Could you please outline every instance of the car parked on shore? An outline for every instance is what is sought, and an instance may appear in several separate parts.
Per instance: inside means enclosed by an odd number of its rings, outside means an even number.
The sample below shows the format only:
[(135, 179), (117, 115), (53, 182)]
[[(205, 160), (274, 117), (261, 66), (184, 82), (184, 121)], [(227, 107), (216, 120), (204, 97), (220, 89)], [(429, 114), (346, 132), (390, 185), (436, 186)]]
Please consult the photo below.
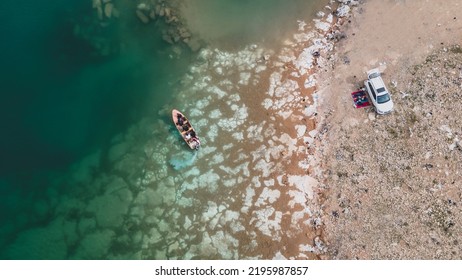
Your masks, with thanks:
[(378, 114), (387, 114), (393, 112), (393, 103), (391, 99), (391, 96), (384, 83), (380, 75), (380, 71), (376, 68), (367, 72), (368, 79), (364, 82), (364, 84), (367, 92)]

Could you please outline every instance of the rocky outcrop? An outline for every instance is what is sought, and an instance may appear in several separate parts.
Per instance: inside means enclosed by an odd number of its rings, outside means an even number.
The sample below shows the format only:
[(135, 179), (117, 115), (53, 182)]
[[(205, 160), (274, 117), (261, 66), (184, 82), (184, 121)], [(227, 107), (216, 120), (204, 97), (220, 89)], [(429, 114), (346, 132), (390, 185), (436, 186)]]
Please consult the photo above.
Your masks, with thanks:
[(200, 49), (200, 45), (197, 40), (191, 40), (192, 35), (190, 32), (180, 19), (177, 7), (174, 6), (175, 2), (169, 3), (163, 0), (156, 1), (152, 0), (150, 1), (146, 1), (138, 4), (136, 8), (136, 15), (143, 24), (148, 24), (157, 21), (161, 21), (166, 25), (166, 29), (162, 33), (162, 39), (170, 44), (186, 43), (194, 52)]
[(111, 26), (120, 25), (133, 25), (140, 24), (142, 28), (151, 28), (161, 32), (161, 36), (164, 41), (170, 44), (175, 45), (172, 50), (175, 56), (181, 53), (181, 46), (188, 46), (194, 53), (202, 48), (202, 41), (193, 35), (180, 16), (179, 7), (179, 2), (174, 0), (141, 0), (134, 3), (132, 7), (125, 5), (123, 10), (120, 0), (91, 0), (94, 15), (82, 21), (75, 23), (74, 30), (74, 35), (77, 37), (87, 41), (96, 49), (99, 55), (106, 56), (117, 54), (126, 47), (126, 42), (110, 39)]
[(112, 0), (93, 0), (92, 3), (92, 7), (96, 10), (98, 17), (101, 21), (110, 19), (114, 17), (116, 18), (119, 17), (119, 12), (115, 7), (114, 3), (112, 3)]
[(338, 8), (335, 13), (337, 15), (335, 16), (342, 17), (347, 17), (345, 16), (349, 15), (350, 11), (350, 6), (343, 4), (341, 4)]

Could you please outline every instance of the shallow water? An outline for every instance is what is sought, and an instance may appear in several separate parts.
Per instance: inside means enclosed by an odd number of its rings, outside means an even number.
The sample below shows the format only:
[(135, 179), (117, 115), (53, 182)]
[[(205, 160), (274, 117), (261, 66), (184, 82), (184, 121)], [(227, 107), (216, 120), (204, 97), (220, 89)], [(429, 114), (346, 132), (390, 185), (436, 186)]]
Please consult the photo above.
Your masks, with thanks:
[(223, 49), (237, 48), (256, 43), (270, 47), (274, 47), (280, 44), (291, 31), (295, 31), (297, 26), (293, 23), (298, 19), (313, 18), (316, 12), (320, 10), (328, 1), (316, 1), (294, 0), (290, 1), (276, 0), (236, 0), (232, 1), (220, 0), (187, 0), (184, 4), (184, 13), (189, 26), (195, 32), (208, 43)]
[[(51, 10), (39, 5), (41, 13), (20, 13), (12, 6), (1, 10), (7, 23), (2, 32), (11, 39), (2, 54), (10, 71), (4, 73), (2, 125), (8, 133), (1, 139), (1, 196), (0, 257), (8, 259), (55, 259), (226, 258), (271, 258), (279, 248), (265, 254), (263, 244), (279, 242), (298, 236), (281, 236), (286, 228), (298, 227), (295, 219), (285, 214), (295, 207), (299, 217), (312, 216), (310, 210), (299, 207), (307, 201), (298, 199), (297, 180), (306, 178), (300, 175), (289, 176), (289, 194), (281, 193), (282, 171), (288, 163), (286, 156), (303, 153), (295, 144), (298, 140), (272, 122), (263, 120), (253, 108), (261, 108), (269, 87), (276, 99), (288, 99), (268, 78), (272, 74), (262, 57), (275, 54), (275, 50), (282, 47), (284, 28), (297, 30), (297, 19), (310, 20), (320, 4), (311, 5), (308, 1), (257, 1), (202, 1), (187, 2), (187, 18), (194, 31), (213, 47), (203, 49), (195, 59), (186, 48), (175, 50), (161, 40), (160, 25), (143, 25), (136, 20), (120, 20), (101, 32), (85, 32), (93, 26), (94, 11), (81, 3), (74, 7), (54, 5)], [(198, 131), (203, 147), (196, 153), (188, 149), (169, 120), (172, 106), (185, 112)], [(96, 48), (94, 42), (102, 42), (112, 41), (110, 51)], [(37, 4), (30, 1), (24, 9), (32, 12)], [(284, 108), (284, 101), (268, 106)], [(47, 13), (58, 14), (57, 18), (49, 17)]]

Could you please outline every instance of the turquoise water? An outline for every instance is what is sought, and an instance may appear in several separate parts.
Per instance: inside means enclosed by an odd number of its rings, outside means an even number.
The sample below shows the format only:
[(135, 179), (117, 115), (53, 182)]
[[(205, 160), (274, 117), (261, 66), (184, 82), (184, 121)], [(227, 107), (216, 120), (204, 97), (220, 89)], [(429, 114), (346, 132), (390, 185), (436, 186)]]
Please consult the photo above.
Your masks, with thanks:
[[(142, 115), (157, 108), (148, 108), (144, 105), (147, 98), (153, 97), (159, 101), (151, 104), (160, 106), (169, 100), (171, 94), (168, 84), (172, 76), (180, 75), (184, 65), (177, 67), (176, 63), (160, 52), (165, 52), (168, 46), (164, 44), (159, 35), (148, 38), (143, 42), (137, 42), (137, 37), (124, 40), (125, 51), (108, 56), (100, 56), (88, 40), (74, 36), (74, 22), (83, 21), (94, 16), (87, 3), (83, 1), (72, 1), (63, 5), (58, 1), (48, 1), (49, 6), (26, 0), (19, 10), (15, 4), (2, 9), (2, 27), (3, 40), (1, 53), (2, 57), (2, 96), (2, 126), (6, 131), (1, 140), (1, 154), (6, 156), (2, 157), (0, 172), (7, 173), (34, 171), (41, 168), (50, 168), (63, 167), (76, 160), (95, 146), (104, 145), (109, 135), (122, 130)], [(116, 26), (100, 35), (119, 43), (121, 34), (120, 28)]]
[[(189, 59), (186, 49), (180, 59), (169, 59), (170, 46), (162, 41), (159, 29), (144, 30), (135, 20), (130, 28), (139, 29), (137, 35), (126, 32), (127, 26), (116, 22), (108, 28), (92, 31), (94, 35), (110, 40), (117, 46), (123, 43), (125, 48), (103, 56), (93, 45), (92, 40), (75, 33), (76, 22), (81, 29), (94, 28), (93, 20), (96, 16), (89, 1), (47, 1), (42, 3), (26, 0), (19, 6), (10, 0), (0, 5), (1, 29), (0, 59), (2, 63), (0, 90), (2, 100), (0, 104), (2, 135), (0, 139), (0, 174), (1, 190), (0, 215), (1, 219), (0, 244), (2, 248), (14, 239), (17, 232), (36, 224), (46, 224), (50, 210), (39, 213), (33, 207), (35, 201), (42, 201), (46, 206), (52, 179), (63, 175), (70, 166), (96, 150), (104, 150), (114, 135), (125, 130), (140, 118), (155, 112), (172, 98), (172, 86), (184, 72)], [(28, 257), (27, 252), (21, 252), (14, 257)], [(151, 36), (138, 40), (148, 31)], [(65, 186), (54, 186), (64, 192)]]
[[(173, 48), (162, 40), (162, 24), (142, 25), (130, 11), (104, 28), (99, 26), (90, 1), (55, 1), (41, 2), (26, 0), (19, 6), (13, 3), (0, 3), (0, 32), (3, 39), (0, 45), (0, 60), (3, 66), (0, 74), (0, 126), (2, 130), (0, 144), (0, 259), (108, 259), (168, 258), (164, 248), (178, 247), (176, 258), (182, 258), (183, 229), (172, 226), (181, 213), (171, 213), (167, 201), (180, 199), (169, 197), (170, 193), (157, 190), (176, 189), (187, 179), (176, 168), (197, 176), (206, 171), (203, 155), (185, 152), (170, 122), (169, 107), (178, 106), (191, 112), (201, 108), (190, 100), (202, 98), (203, 102), (213, 103), (206, 93), (184, 95), (185, 74), (191, 75), (190, 65), (196, 62), (195, 55), (184, 46)], [(308, 1), (222, 1), (202, 0), (188, 2), (186, 18), (192, 29), (206, 44), (227, 49), (238, 49), (253, 43), (275, 47), (287, 28), (297, 29), (296, 17), (311, 19), (322, 4)], [(161, 241), (146, 241), (147, 236), (162, 236)], [(230, 92), (233, 100), (240, 99), (235, 92)], [(174, 148), (161, 143), (179, 143)], [(147, 249), (145, 244), (154, 244)], [(192, 169), (196, 163), (199, 169)]]

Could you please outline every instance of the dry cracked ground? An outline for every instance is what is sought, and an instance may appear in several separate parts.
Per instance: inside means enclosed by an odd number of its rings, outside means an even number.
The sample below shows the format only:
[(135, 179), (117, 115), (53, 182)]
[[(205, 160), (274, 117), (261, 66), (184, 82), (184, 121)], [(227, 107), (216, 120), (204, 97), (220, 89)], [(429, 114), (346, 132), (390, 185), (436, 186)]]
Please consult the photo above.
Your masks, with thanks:
[[(462, 164), (462, 104), (462, 47), (455, 45), (436, 50), (418, 65), (405, 65), (401, 63), (396, 72), (383, 75), (395, 102), (395, 112), (386, 116), (376, 116), (372, 109), (355, 109), (355, 118), (350, 118), (341, 125), (329, 127), (329, 150), (324, 151), (325, 165), (327, 175), (324, 184), (325, 189), (320, 198), (324, 205), (325, 223), (330, 259), (462, 259), (462, 190), (461, 170)], [(327, 112), (327, 120), (332, 112)]]

